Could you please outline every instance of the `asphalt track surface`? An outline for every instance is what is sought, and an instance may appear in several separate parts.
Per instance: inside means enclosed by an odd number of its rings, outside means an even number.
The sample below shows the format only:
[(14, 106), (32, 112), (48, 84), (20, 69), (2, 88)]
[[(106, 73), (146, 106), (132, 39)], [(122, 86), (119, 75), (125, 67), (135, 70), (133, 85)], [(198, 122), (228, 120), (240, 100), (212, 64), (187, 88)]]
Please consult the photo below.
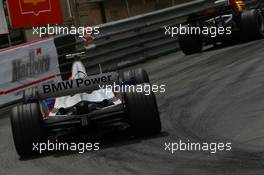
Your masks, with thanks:
[[(167, 90), (165, 94), (157, 94), (157, 98), (163, 127), (162, 134), (152, 138), (120, 140), (109, 144), (97, 152), (88, 152), (84, 154), (67, 154), (61, 153), (20, 161), (16, 153), (13, 144), (8, 114), (0, 119), (0, 175), (51, 175), (55, 174), (70, 175), (78, 174), (95, 175), (101, 174), (112, 175), (140, 174), (145, 175), (151, 175), (155, 174), (164, 175), (258, 175), (264, 174), (264, 73), (264, 40), (208, 51), (186, 57), (181, 53), (174, 53), (136, 66), (146, 68), (150, 75), (152, 83), (167, 84)], [(164, 150), (164, 142), (177, 142), (181, 139), (196, 142), (212, 142), (217, 141), (232, 142), (232, 150), (227, 152), (219, 152), (212, 154), (205, 152), (176, 152), (172, 154)]]

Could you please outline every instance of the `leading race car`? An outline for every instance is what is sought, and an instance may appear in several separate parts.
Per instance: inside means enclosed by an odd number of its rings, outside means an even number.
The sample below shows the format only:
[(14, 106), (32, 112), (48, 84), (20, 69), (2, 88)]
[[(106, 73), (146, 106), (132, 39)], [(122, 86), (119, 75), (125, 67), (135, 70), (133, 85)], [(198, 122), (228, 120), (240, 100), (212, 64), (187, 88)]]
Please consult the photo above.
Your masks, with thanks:
[[(264, 37), (264, 17), (263, 0), (258, 0), (258, 5), (254, 7), (247, 6), (245, 0), (218, 0), (214, 2), (211, 8), (189, 15), (186, 23), (182, 30), (186, 30), (193, 31), (186, 34), (181, 34), (178, 36), (180, 48), (187, 55), (199, 52), (201, 51), (203, 46), (213, 44), (215, 45), (219, 42), (226, 44), (228, 43), (248, 41), (258, 39)], [(204, 29), (207, 29), (206, 32), (200, 32)], [(217, 32), (215, 36), (216, 30)]]
[(121, 86), (132, 87), (149, 85), (149, 77), (145, 70), (141, 69), (132, 70), (120, 73), (114, 72), (100, 74), (91, 76), (87, 76), (85, 68), (81, 62), (75, 61), (72, 67), (72, 76), (66, 81), (61, 81), (54, 83), (41, 85), (35, 89), (29, 90), (24, 93), (24, 99), (25, 103), (13, 108), (11, 118), (13, 137), (17, 153), (22, 157), (27, 157), (36, 154), (32, 149), (32, 144), (42, 142), (52, 137), (57, 137), (78, 131), (86, 132), (95, 131), (107, 130), (111, 128), (116, 128), (128, 131), (129, 135), (136, 136), (145, 136), (159, 133), (161, 129), (161, 124), (155, 96), (152, 91), (148, 96), (143, 91), (139, 92), (133, 90), (127, 91), (120, 91), (114, 94), (108, 85), (117, 84)]

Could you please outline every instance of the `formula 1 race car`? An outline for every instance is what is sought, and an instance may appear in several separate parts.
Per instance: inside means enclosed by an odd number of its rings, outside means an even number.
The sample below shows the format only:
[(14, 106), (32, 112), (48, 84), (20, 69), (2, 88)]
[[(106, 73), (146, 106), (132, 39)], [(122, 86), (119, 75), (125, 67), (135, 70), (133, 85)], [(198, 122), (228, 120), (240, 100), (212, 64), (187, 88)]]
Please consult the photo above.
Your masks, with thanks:
[[(189, 15), (187, 22), (182, 30), (190, 30), (194, 31), (186, 34), (179, 34), (178, 37), (180, 47), (185, 54), (187, 55), (199, 52), (201, 51), (203, 46), (213, 44), (215, 45), (219, 42), (226, 44), (237, 42), (241, 42), (253, 40), (261, 38), (264, 36), (264, 11), (262, 5), (262, 0), (259, 0), (257, 7), (248, 7), (244, 0), (218, 0), (214, 2), (213, 7), (197, 13)], [(206, 32), (201, 32), (204, 28)], [(213, 36), (210, 30), (214, 32)]]
[(13, 137), (17, 153), (22, 157), (27, 157), (36, 154), (32, 150), (32, 143), (41, 142), (55, 136), (67, 135), (72, 132), (81, 131), (85, 133), (92, 130), (95, 131), (107, 130), (112, 128), (116, 128), (128, 131), (130, 136), (146, 136), (159, 133), (161, 129), (161, 124), (155, 96), (153, 92), (146, 96), (144, 92), (132, 91), (122, 91), (115, 93), (105, 85), (111, 85), (115, 83), (121, 86), (126, 86), (133, 87), (137, 85), (149, 85), (149, 78), (147, 72), (143, 69), (139, 69), (127, 71), (120, 73), (115, 72), (103, 73), (97, 75), (87, 76), (85, 68), (81, 62), (75, 61), (72, 67), (72, 76), (66, 81), (60, 81), (53, 83), (40, 85), (39, 87), (24, 92), (24, 99), (25, 103), (17, 106), (13, 108), (11, 118)]

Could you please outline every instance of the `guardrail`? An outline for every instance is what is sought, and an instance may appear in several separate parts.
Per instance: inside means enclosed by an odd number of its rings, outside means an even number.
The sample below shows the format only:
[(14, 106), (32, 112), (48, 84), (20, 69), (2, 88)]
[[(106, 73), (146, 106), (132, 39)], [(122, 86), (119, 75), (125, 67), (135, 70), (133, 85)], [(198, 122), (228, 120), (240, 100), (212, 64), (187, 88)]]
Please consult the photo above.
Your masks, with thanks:
[[(110, 71), (120, 69), (149, 59), (167, 54), (178, 50), (179, 46), (176, 38), (171, 38), (165, 35), (164, 26), (175, 25), (186, 22), (188, 15), (205, 9), (214, 6), (214, 1), (209, 0), (197, 0), (183, 4), (160, 10), (142, 15), (140, 15), (122, 20), (99, 25), (100, 29), (100, 35), (97, 35), (94, 40), (95, 46), (87, 50), (86, 55), (83, 60), (89, 74), (99, 73), (98, 65), (100, 64), (104, 71)], [(63, 66), (70, 64), (68, 60)]]

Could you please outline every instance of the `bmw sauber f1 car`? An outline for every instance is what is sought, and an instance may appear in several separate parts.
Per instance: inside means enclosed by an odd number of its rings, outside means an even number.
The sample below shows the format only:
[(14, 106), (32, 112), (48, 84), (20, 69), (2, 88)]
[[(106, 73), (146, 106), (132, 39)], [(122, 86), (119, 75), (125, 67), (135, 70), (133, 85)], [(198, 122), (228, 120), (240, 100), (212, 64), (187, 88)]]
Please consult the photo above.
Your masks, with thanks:
[[(253, 40), (261, 38), (264, 36), (264, 17), (263, 0), (258, 0), (258, 4), (253, 7), (247, 4), (247, 1), (241, 0), (217, 0), (212, 7), (194, 14), (189, 15), (187, 21), (182, 30), (187, 30), (191, 28), (192, 32), (185, 34), (179, 34), (178, 37), (180, 47), (184, 53), (188, 55), (191, 54), (196, 53), (201, 51), (203, 46), (212, 44), (215, 45), (219, 42), (225, 44), (229, 44), (235, 42), (241, 42)], [(196, 32), (205, 29), (206, 27), (208, 31), (214, 31), (215, 36), (212, 36), (212, 32)]]
[(145, 70), (141, 69), (132, 70), (120, 73), (115, 72), (103, 73), (97, 75), (87, 76), (85, 68), (81, 62), (75, 61), (72, 67), (72, 76), (66, 81), (59, 81), (55, 83), (45, 84), (41, 85), (36, 88), (25, 91), (23, 99), (24, 103), (13, 108), (11, 118), (13, 137), (17, 153), (22, 157), (27, 157), (36, 154), (32, 150), (32, 143), (37, 143), (42, 142), (52, 137), (59, 137), (71, 133), (75, 133), (81, 131), (85, 133), (92, 131), (100, 131), (115, 128), (122, 130), (128, 131), (130, 136), (145, 136), (159, 133), (161, 129), (161, 125), (155, 96), (153, 92), (149, 95), (145, 95), (144, 92), (129, 91), (114, 93), (109, 89), (100, 88), (106, 85), (111, 85), (114, 83), (121, 85), (127, 85), (132, 86), (139, 85), (143, 86), (150, 83), (148, 76)]

